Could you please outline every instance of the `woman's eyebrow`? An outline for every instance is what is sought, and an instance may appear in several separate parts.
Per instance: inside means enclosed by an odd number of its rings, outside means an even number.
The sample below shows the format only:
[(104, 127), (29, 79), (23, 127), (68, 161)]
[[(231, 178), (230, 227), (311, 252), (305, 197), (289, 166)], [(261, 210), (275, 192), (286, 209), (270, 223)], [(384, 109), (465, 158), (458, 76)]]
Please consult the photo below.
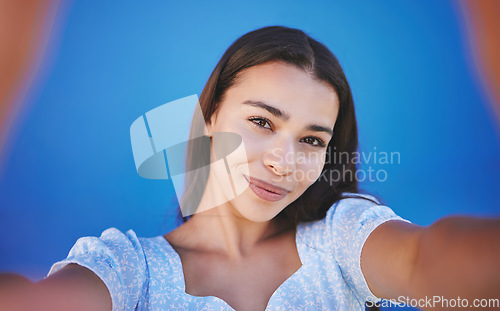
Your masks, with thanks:
[[(248, 105), (266, 110), (267, 111), (273, 115), (281, 119), (287, 121), (290, 117), (290, 116), (281, 110), (277, 108), (264, 103), (260, 101), (257, 101), (247, 100), (243, 102), (243, 104)], [(307, 126), (307, 130), (313, 131), (316, 132), (325, 132), (333, 136), (333, 130), (327, 127), (322, 126), (313, 124)]]
[(309, 125), (308, 127), (307, 125), (307, 130), (318, 132), (325, 132), (333, 136), (333, 130), (329, 128), (323, 126), (317, 125)]
[(290, 118), (290, 116), (281, 110), (275, 107), (273, 107), (260, 101), (255, 101), (247, 100), (243, 102), (243, 104), (248, 105), (266, 110), (267, 111), (276, 117), (286, 121)]

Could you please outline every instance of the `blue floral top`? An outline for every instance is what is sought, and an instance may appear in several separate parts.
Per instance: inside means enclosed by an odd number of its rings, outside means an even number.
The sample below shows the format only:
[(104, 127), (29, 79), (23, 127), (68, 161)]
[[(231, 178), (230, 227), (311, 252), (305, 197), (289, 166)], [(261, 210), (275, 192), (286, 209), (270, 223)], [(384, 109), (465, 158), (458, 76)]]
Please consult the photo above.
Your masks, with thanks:
[[(361, 198), (350, 198), (334, 203), (323, 220), (300, 224), (297, 229), (296, 242), (302, 266), (275, 291), (268, 302), (267, 310), (364, 310), (365, 300), (380, 301), (372, 293), (368, 287), (361, 270), (360, 261), (362, 247), (369, 234), (379, 225), (389, 220), (402, 220), (389, 208)], [(68, 264), (75, 263), (91, 270), (105, 283), (111, 295), (113, 310), (233, 310), (226, 302), (216, 296), (196, 297), (185, 293), (185, 284), (180, 257), (166, 240), (161, 236), (149, 238), (138, 238), (132, 230), (123, 233), (115, 228), (111, 228), (104, 231), (100, 237), (85, 237), (78, 240), (65, 260), (55, 263), (50, 270), (49, 275), (59, 270)]]

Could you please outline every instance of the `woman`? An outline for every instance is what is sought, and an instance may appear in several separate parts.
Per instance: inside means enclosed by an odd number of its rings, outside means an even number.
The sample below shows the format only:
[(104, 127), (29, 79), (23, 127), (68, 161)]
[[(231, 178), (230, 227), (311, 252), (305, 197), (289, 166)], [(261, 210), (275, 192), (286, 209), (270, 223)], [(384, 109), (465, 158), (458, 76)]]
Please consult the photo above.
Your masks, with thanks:
[[(212, 163), (206, 175), (199, 171), (188, 180), (188, 192), (183, 202), (196, 207), (196, 213), (182, 225), (163, 237), (140, 239), (131, 231), (124, 234), (115, 229), (107, 229), (100, 238), (82, 238), (75, 244), (67, 259), (54, 265), (47, 278), (30, 289), (39, 309), (62, 310), (112, 310), (223, 309), (251, 310), (284, 309), (362, 310), (366, 301), (376, 301), (380, 298), (397, 299), (401, 296), (418, 299), (436, 296), (451, 299), (459, 296), (464, 299), (499, 297), (500, 283), (500, 221), (448, 217), (428, 227), (420, 227), (403, 220), (386, 207), (378, 204), (374, 197), (359, 194), (354, 172), (356, 168), (347, 156), (339, 164), (332, 152), (353, 156), (357, 148), (357, 130), (352, 95), (345, 76), (335, 56), (324, 46), (299, 30), (282, 27), (266, 27), (241, 36), (225, 53), (210, 77), (200, 97), (200, 104), (205, 120), (204, 134), (210, 138), (208, 151), (193, 143), (188, 152), (188, 170)], [(233, 133), (240, 137), (246, 153), (224, 159), (222, 166), (216, 166), (220, 159), (217, 151), (226, 144), (217, 133)], [(332, 171), (344, 177), (332, 180)], [(242, 188), (234, 198), (229, 194)]]

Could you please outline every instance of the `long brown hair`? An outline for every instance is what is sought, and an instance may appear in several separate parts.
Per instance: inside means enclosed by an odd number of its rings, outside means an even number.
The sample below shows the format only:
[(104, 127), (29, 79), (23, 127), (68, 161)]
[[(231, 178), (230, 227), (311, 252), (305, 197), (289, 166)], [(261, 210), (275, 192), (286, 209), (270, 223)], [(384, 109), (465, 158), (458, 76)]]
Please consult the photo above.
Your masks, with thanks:
[[(241, 71), (250, 67), (269, 62), (279, 61), (309, 72), (313, 77), (332, 86), (336, 92), (340, 103), (338, 116), (335, 124), (333, 137), (327, 147), (326, 162), (321, 175), (299, 198), (284, 209), (280, 214), (296, 224), (300, 222), (318, 220), (324, 218), (329, 208), (343, 197), (343, 192), (358, 193), (358, 182), (356, 178), (356, 164), (352, 160), (358, 146), (357, 124), (351, 90), (345, 75), (337, 59), (329, 49), (300, 30), (279, 26), (260, 28), (248, 33), (239, 38), (227, 49), (210, 76), (199, 98), (201, 112), (207, 123), (217, 110), (227, 90), (234, 85)], [(201, 172), (200, 167), (208, 167), (210, 152), (209, 144), (204, 143), (199, 138), (188, 145), (186, 171), (191, 172), (197, 167), (196, 173), (187, 175), (186, 184), (187, 188), (184, 199), (191, 198), (192, 208), (196, 208), (208, 178), (208, 168)], [(194, 123), (190, 133), (198, 137), (201, 130)], [(200, 195), (194, 196), (195, 191)]]

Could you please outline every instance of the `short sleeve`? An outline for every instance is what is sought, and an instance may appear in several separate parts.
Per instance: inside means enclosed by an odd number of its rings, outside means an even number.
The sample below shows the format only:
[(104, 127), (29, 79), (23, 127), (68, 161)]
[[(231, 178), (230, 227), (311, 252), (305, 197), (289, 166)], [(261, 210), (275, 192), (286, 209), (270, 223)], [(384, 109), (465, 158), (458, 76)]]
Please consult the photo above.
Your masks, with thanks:
[(331, 222), (330, 226), (331, 230), (335, 258), (340, 268), (343, 277), (347, 284), (354, 292), (357, 298), (363, 305), (365, 301), (379, 301), (380, 299), (371, 292), (368, 286), (361, 269), (361, 254), (364, 243), (373, 230), (383, 223), (392, 220), (399, 220), (406, 221), (394, 213), (389, 207), (378, 204), (374, 197), (366, 195), (357, 195), (358, 197), (343, 199), (331, 208), (327, 215), (328, 222)]
[(113, 311), (122, 310), (134, 310), (142, 293), (146, 278), (146, 264), (143, 250), (139, 241), (135, 233), (131, 229), (124, 234), (116, 228), (111, 228), (104, 231), (99, 238), (95, 237), (84, 237), (79, 239), (72, 248), (69, 253), (67, 258), (53, 265), (48, 274), (48, 276), (58, 271), (67, 265), (73, 263), (87, 268), (92, 271), (105, 283), (111, 296)]

